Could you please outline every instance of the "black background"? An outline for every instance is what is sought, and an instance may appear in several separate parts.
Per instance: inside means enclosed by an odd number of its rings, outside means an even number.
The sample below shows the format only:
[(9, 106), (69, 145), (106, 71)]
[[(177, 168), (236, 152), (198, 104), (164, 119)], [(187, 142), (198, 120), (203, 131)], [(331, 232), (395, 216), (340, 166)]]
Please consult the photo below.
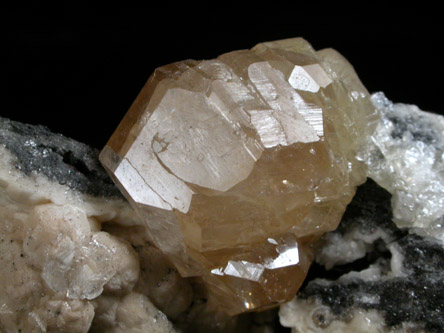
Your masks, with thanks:
[(11, 15), (2, 33), (3, 53), (7, 58), (0, 64), (5, 95), (1, 100), (1, 116), (33, 124), (42, 124), (55, 131), (99, 148), (104, 145), (150, 75), (156, 67), (188, 58), (209, 59), (231, 50), (250, 48), (259, 42), (299, 36), (305, 37), (316, 49), (333, 47), (343, 54), (354, 66), (359, 76), (370, 92), (383, 91), (392, 101), (416, 104), (425, 110), (443, 113), (442, 102), (444, 73), (441, 46), (444, 28), (441, 22), (426, 18), (406, 18), (397, 22), (382, 20), (383, 12), (369, 22), (351, 22), (348, 17), (308, 17), (296, 19), (290, 15), (278, 16), (255, 15), (251, 23), (231, 16), (204, 19), (183, 15), (177, 19), (165, 11), (152, 11), (141, 9), (122, 9), (113, 13), (85, 10), (81, 14), (71, 13), (69, 18), (61, 16), (54, 23), (52, 15), (38, 16), (31, 10), (22, 10), (2, 15)]

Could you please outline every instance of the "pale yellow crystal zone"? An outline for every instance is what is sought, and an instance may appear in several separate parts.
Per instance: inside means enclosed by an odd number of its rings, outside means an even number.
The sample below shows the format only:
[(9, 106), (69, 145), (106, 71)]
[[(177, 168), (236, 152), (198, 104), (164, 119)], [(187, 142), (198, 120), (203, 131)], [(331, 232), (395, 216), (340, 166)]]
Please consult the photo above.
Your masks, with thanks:
[(311, 259), (310, 243), (327, 231), (335, 229), (357, 186), (365, 180), (364, 166), (355, 157), (364, 137), (373, 129), (377, 115), (370, 103), (368, 93), (359, 80), (350, 64), (338, 53), (331, 49), (315, 52), (305, 40), (297, 38), (260, 44), (251, 49), (231, 52), (209, 61), (185, 61), (161, 67), (154, 72), (102, 152), (101, 161), (123, 192), (145, 221), (154, 243), (167, 254), (183, 276), (201, 276), (206, 283), (212, 299), (219, 307), (232, 314), (277, 304), (292, 298), (306, 275)]

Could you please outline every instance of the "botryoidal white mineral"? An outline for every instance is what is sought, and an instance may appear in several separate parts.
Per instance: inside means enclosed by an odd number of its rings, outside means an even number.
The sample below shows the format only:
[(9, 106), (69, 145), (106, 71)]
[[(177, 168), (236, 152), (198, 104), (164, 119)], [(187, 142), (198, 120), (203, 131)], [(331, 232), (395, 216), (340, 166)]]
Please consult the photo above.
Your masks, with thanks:
[[(108, 332), (174, 332), (173, 327), (165, 315), (154, 306), (142, 289), (134, 291), (140, 275), (140, 268), (138, 255), (129, 242), (121, 238), (101, 230), (101, 225), (111, 221), (128, 227), (139, 223), (129, 205), (115, 193), (112, 186), (94, 165), (98, 165), (94, 150), (80, 143), (50, 132), (43, 127), (20, 124), (0, 117), (0, 332), (85, 332), (98, 326)], [(79, 171), (81, 165), (92, 174), (92, 181)]]

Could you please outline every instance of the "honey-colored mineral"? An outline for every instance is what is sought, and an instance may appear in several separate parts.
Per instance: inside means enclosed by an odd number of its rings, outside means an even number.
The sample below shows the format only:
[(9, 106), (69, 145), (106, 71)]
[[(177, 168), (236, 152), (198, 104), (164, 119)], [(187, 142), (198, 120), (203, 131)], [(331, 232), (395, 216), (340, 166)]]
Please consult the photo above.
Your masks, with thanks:
[(374, 129), (378, 116), (370, 102), (368, 93), (359, 80), (350, 64), (336, 51), (329, 49), (317, 52), (303, 39), (298, 38), (259, 44), (252, 49), (226, 53), (214, 60), (202, 61), (186, 60), (159, 68), (154, 72), (102, 152), (100, 159), (119, 187), (145, 221), (153, 242), (168, 256), (183, 277), (200, 276), (208, 288), (210, 301), (229, 314), (264, 308), (290, 300), (296, 293), (306, 274), (312, 258), (310, 244), (324, 233), (336, 228), (347, 205), (353, 196), (357, 185), (365, 180), (365, 167), (355, 157), (365, 137)]

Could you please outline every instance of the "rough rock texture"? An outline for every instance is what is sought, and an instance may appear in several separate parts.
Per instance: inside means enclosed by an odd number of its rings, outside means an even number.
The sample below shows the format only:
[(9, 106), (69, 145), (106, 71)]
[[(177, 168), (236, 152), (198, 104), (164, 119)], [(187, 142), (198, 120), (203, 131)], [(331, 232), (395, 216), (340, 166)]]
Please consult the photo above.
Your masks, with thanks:
[[(43, 127), (26, 125), (0, 118), (0, 332), (87, 332), (97, 322), (104, 321), (108, 323), (107, 332), (139, 331), (168, 332), (173, 330), (172, 325), (160, 311), (156, 309), (145, 295), (134, 291), (136, 284), (141, 283), (139, 277), (140, 267), (138, 255), (129, 242), (101, 230), (102, 223), (109, 222), (124, 225), (136, 225), (140, 222), (108, 178), (97, 159), (98, 152), (80, 143), (52, 133)], [(181, 293), (172, 291), (171, 297)]]
[(280, 310), (280, 321), (284, 326), (292, 327), (295, 332), (418, 332), (441, 332), (444, 325), (444, 246), (441, 227), (444, 180), (442, 163), (444, 128), (444, 117), (420, 111), (416, 106), (390, 103), (381, 92), (372, 96), (372, 100), (382, 115), (381, 121), (373, 135), (369, 138), (368, 149), (361, 156), (369, 166), (369, 176), (386, 189), (381, 188), (371, 180), (359, 188), (336, 231), (329, 233), (322, 239), (316, 252), (316, 262), (310, 270), (308, 280), (294, 300), (282, 306)]
[(355, 158), (366, 135), (370, 135), (378, 117), (368, 95), (350, 64), (337, 52), (330, 49), (317, 52), (302, 38), (257, 44), (253, 49), (230, 52), (210, 61), (184, 61), (161, 67), (154, 72), (102, 152), (100, 159), (127, 198), (145, 222), (152, 240), (172, 261), (182, 276), (201, 276), (210, 292), (209, 299), (230, 314), (276, 305), (290, 299), (297, 291), (305, 276), (312, 257), (310, 244), (323, 233), (335, 229), (358, 184), (365, 182), (365, 165)]
[(94, 303), (96, 306), (96, 315), (93, 324), (92, 331), (99, 332), (113, 332), (117, 333), (130, 332), (140, 333), (151, 332), (155, 333), (174, 332), (171, 324), (168, 320), (166, 316), (153, 305), (145, 295), (132, 292), (122, 297), (118, 297), (105, 295), (98, 298)]

